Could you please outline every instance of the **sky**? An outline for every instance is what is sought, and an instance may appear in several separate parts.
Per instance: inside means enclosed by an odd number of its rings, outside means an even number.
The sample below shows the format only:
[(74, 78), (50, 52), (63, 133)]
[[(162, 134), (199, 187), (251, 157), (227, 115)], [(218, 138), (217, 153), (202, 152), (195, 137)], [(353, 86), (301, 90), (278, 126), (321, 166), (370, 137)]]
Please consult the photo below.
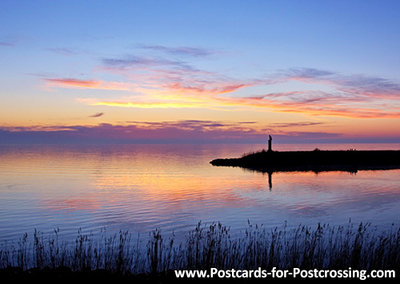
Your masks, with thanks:
[(271, 134), (276, 141), (288, 143), (329, 142), (400, 142), (400, 1), (311, 1), (203, 1), (15, 1), (1, 0), (0, 6), (0, 143), (38, 143), (121, 142), (125, 143), (180, 142), (263, 142)]

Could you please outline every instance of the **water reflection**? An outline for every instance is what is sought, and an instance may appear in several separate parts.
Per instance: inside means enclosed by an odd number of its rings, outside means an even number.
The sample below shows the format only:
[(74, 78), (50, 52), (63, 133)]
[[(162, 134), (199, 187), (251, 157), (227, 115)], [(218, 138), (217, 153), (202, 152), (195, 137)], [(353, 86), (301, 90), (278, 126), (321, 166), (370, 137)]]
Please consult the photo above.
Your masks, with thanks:
[(216, 157), (239, 156), (244, 152), (261, 149), (255, 145), (151, 145), (131, 145), (127, 146), (57, 147), (9, 147), (0, 149), (0, 239), (11, 238), (38, 228), (46, 232), (58, 227), (74, 236), (79, 228), (90, 231), (106, 226), (112, 230), (127, 229), (131, 231), (146, 232), (158, 227), (166, 231), (182, 232), (193, 227), (200, 220), (205, 222), (220, 221), (233, 229), (246, 228), (247, 221), (274, 226), (281, 225), (285, 221), (292, 225), (326, 222), (333, 224), (344, 224), (351, 218), (355, 221), (389, 224), (399, 221), (400, 195), (399, 170), (381, 171), (360, 171), (356, 175), (344, 172), (281, 172), (264, 174), (235, 168), (215, 168), (208, 163)]
[[(343, 170), (335, 170), (315, 171), (285, 171), (286, 173), (290, 173), (290, 172), (298, 174), (298, 173), (303, 172), (309, 172), (318, 175), (325, 173), (331, 172), (340, 173), (340, 172), (347, 173), (352, 176), (353, 175), (357, 175), (357, 173), (362, 172), (369, 172), (374, 174), (379, 171), (395, 170), (399, 170), (397, 169), (380, 169), (378, 170), (358, 170), (354, 171), (350, 170), (351, 171)], [(271, 192), (272, 191), (273, 183), (273, 174), (275, 174), (279, 172), (269, 171), (255, 170), (244, 168), (242, 169), (245, 171), (252, 172), (256, 172), (261, 174), (267, 178), (268, 184), (268, 188)]]

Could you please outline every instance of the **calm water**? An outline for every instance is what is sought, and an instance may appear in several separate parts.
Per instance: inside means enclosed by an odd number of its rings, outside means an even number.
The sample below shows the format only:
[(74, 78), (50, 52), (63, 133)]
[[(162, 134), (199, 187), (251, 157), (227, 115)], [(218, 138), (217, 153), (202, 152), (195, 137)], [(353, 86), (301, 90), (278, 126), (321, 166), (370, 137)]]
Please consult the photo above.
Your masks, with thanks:
[[(117, 145), (113, 146), (0, 146), (0, 240), (16, 239), (26, 232), (31, 233), (35, 228), (47, 233), (58, 227), (64, 237), (75, 237), (79, 228), (86, 232), (97, 232), (104, 228), (110, 231), (126, 230), (143, 233), (159, 228), (163, 231), (179, 233), (192, 229), (201, 220), (205, 222), (219, 221), (237, 231), (246, 227), (248, 222), (269, 226), (281, 226), (286, 220), (289, 226), (303, 224), (314, 225), (318, 222), (334, 224), (346, 224), (350, 219), (355, 222), (369, 222), (381, 226), (388, 226), (393, 223), (400, 224), (400, 170), (380, 171), (361, 171), (356, 174), (342, 172), (316, 173), (308, 172), (274, 173), (272, 177), (273, 187), (269, 190), (267, 176), (260, 173), (246, 171), (238, 168), (213, 167), (208, 162), (215, 158), (240, 156), (244, 153), (262, 149), (263, 145)], [(374, 145), (362, 144), (358, 145), (318, 145), (319, 149), (375, 149)], [(313, 150), (317, 145), (282, 145), (277, 150)], [(378, 149), (400, 149), (400, 144), (379, 144)]]

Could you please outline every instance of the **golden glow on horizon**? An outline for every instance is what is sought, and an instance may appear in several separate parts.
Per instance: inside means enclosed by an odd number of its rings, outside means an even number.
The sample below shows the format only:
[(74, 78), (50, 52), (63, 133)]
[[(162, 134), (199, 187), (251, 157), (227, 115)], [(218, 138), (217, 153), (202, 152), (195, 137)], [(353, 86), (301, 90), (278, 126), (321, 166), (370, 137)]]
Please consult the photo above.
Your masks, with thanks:
[(227, 111), (237, 111), (238, 107), (240, 109), (250, 108), (259, 111), (268, 110), (273, 112), (292, 113), (304, 114), (310, 116), (328, 116), (354, 118), (400, 118), (400, 112), (389, 112), (371, 108), (339, 107), (335, 105), (322, 105), (310, 106), (298, 103), (277, 103), (267, 99), (255, 100), (251, 98), (213, 97), (207, 97), (207, 99), (193, 99), (189, 97), (184, 98), (184, 101), (180, 96), (170, 96), (159, 101), (147, 102), (121, 101), (97, 101), (93, 99), (88, 100), (80, 99), (81, 102), (85, 102), (94, 106), (106, 106), (130, 108), (194, 108), (217, 109)]
[[(175, 103), (155, 102), (142, 103), (128, 102), (103, 102), (99, 101), (101, 102), (96, 102), (92, 103), (92, 105), (97, 106), (111, 106), (115, 107), (136, 108), (146, 108), (144, 109), (151, 108), (197, 108), (200, 106), (189, 103), (178, 103), (180, 102)], [(205, 107), (205, 105), (201, 105), (201, 107)]]
[[(395, 137), (398, 133), (400, 110), (395, 104), (389, 108), (387, 103), (381, 104), (378, 99), (383, 97), (393, 101), (394, 93), (356, 93), (354, 97), (347, 98), (343, 101), (337, 98), (325, 98), (321, 92), (313, 91), (267, 93), (257, 96), (252, 94), (253, 88), (260, 82), (236, 82), (224, 79), (208, 83), (196, 77), (179, 83), (166, 81), (161, 75), (168, 76), (163, 70), (156, 79), (148, 80), (152, 70), (145, 70), (150, 73), (139, 77), (143, 82), (130, 81), (129, 76), (122, 81), (83, 80), (72, 78), (53, 78), (41, 79), (47, 88), (46, 93), (51, 98), (47, 100), (32, 100), (34, 105), (29, 102), (9, 101), (10, 107), (0, 114), (0, 126), (13, 131), (43, 131), (74, 130), (67, 127), (96, 127), (103, 124), (118, 126), (136, 125), (139, 130), (160, 129), (164, 126), (172, 126), (164, 122), (171, 121), (199, 120), (232, 125), (212, 129), (201, 125), (203, 132), (219, 130), (222, 138), (222, 130), (229, 136), (229, 130), (242, 131), (243, 138), (249, 133), (262, 135), (266, 132), (277, 135), (294, 135), (310, 133), (310, 135), (321, 133), (327, 134), (326, 139), (333, 137)], [(289, 80), (304, 82), (308, 84), (316, 83), (339, 87), (337, 82), (293, 77)], [(139, 122), (158, 122), (162, 126), (146, 125)], [(242, 124), (243, 121), (252, 121), (251, 125)], [(282, 127), (272, 125), (279, 124), (288, 124)], [(94, 90), (105, 90), (97, 94)], [(92, 90), (87, 93), (81, 90)], [(176, 128), (191, 131), (192, 130), (183, 128)], [(368, 99), (358, 99), (364, 96)], [(163, 132), (162, 137), (168, 137)], [(117, 91), (124, 91), (123, 95)], [(257, 90), (259, 94), (260, 84)], [(126, 75), (125, 71), (119, 70)]]
[[(279, 97), (286, 94), (268, 94), (257, 97), (235, 96), (233, 93), (240, 89), (252, 86), (253, 84), (245, 84), (229, 85), (223, 84), (206, 89), (204, 86), (198, 87), (188, 87), (177, 83), (170, 85), (154, 83), (151, 87), (143, 87), (137, 86), (133, 89), (138, 95), (131, 97), (127, 97), (116, 100), (107, 100), (95, 98), (77, 98), (80, 102), (95, 106), (101, 106), (131, 108), (177, 108), (181, 109), (190, 108), (198, 108), (237, 112), (239, 110), (248, 109), (254, 111), (301, 114), (312, 117), (327, 117), (366, 118), (400, 118), (400, 112), (395, 109), (389, 109), (371, 108), (369, 103), (357, 103), (341, 102), (337, 100), (330, 102), (321, 102), (317, 101), (308, 103), (302, 102), (278, 100), (272, 98)], [(290, 96), (296, 94), (296, 92), (289, 92), (285, 95)]]

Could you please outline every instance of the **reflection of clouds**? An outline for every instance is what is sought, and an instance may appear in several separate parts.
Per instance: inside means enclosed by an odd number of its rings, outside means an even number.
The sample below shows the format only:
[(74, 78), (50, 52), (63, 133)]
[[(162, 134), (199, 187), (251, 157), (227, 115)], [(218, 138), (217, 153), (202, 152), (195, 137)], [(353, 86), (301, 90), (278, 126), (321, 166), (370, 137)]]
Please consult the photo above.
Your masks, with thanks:
[(90, 195), (85, 195), (81, 197), (74, 196), (70, 198), (58, 199), (49, 199), (41, 201), (40, 203), (42, 207), (48, 210), (57, 211), (64, 211), (68, 212), (86, 210), (91, 211), (100, 209), (101, 205), (97, 198), (90, 197)]
[(159, 216), (180, 211), (189, 211), (202, 212), (207, 208), (230, 208), (253, 207), (265, 210), (281, 210), (281, 214), (307, 216), (334, 215), (349, 211), (358, 212), (376, 209), (398, 203), (400, 199), (400, 192), (398, 192), (396, 175), (400, 171), (391, 171), (359, 172), (356, 176), (343, 172), (327, 172), (316, 174), (311, 172), (273, 173), (273, 190), (269, 193), (267, 175), (249, 172), (238, 168), (200, 168), (195, 171), (190, 171), (184, 159), (161, 158), (161, 153), (154, 152), (151, 146), (148, 153), (142, 151), (129, 156), (110, 152), (100, 160), (94, 154), (91, 161), (83, 157), (81, 163), (85, 163), (89, 168), (93, 164), (101, 165), (101, 170), (93, 171), (89, 177), (90, 192), (42, 203), (46, 207), (55, 210), (102, 210), (102, 205), (117, 210), (123, 210), (133, 215), (142, 214), (149, 216), (156, 212)]
[[(117, 175), (105, 173), (94, 181), (94, 186), (103, 192), (109, 193), (114, 188), (118, 188), (122, 194), (130, 195), (156, 202), (162, 201), (166, 204), (170, 204), (177, 206), (184, 204), (193, 204), (190, 206), (199, 206), (194, 203), (205, 204), (214, 204), (218, 206), (233, 206), (243, 204), (244, 200), (227, 190), (232, 187), (246, 186), (246, 181), (242, 179), (231, 180), (217, 176), (197, 175), (191, 174), (187, 175), (171, 174), (158, 172), (148, 175)], [(132, 188), (136, 189), (130, 190)]]
[[(92, 152), (66, 151), (62, 153), (55, 151), (48, 151), (43, 155), (33, 156), (28, 160), (21, 157), (13, 160), (14, 170), (19, 171), (22, 162), (25, 168), (34, 171), (37, 175), (49, 178), (48, 182), (63, 183), (63, 187), (69, 190), (46, 191), (49, 198), (40, 202), (43, 209), (59, 211), (92, 211), (113, 210), (146, 218), (152, 215), (165, 216), (178, 212), (196, 211), (202, 211), (207, 208), (239, 207), (251, 203), (244, 200), (229, 189), (233, 187), (245, 187), (248, 181), (239, 170), (237, 179), (233, 178), (231, 174), (220, 176), (213, 168), (208, 166), (208, 160), (204, 160), (205, 168), (188, 168), (189, 164), (197, 163), (187, 158), (180, 158), (168, 154), (168, 150), (160, 152), (156, 151), (157, 146), (146, 146), (137, 151), (138, 146), (130, 150), (126, 149), (119, 150), (118, 147), (111, 151)], [(178, 154), (183, 157), (185, 150), (184, 146)], [(192, 147), (185, 147), (188, 151), (193, 152)], [(230, 172), (228, 168), (221, 172)], [(28, 179), (28, 183), (36, 182)]]
[[(400, 204), (400, 191), (398, 179), (400, 170), (367, 172), (361, 171), (356, 175), (340, 172), (331, 172), (316, 174), (311, 172), (273, 173), (273, 189), (269, 192), (267, 175), (246, 171), (239, 168), (217, 168), (209, 165), (209, 157), (232, 155), (232, 148), (218, 148), (214, 150), (209, 146), (194, 146), (134, 145), (134, 146), (70, 148), (59, 151), (56, 147), (51, 150), (38, 150), (9, 152), (1, 157), (7, 157), (7, 164), (0, 165), (0, 172), (8, 172), (3, 182), (4, 186), (13, 185), (17, 179), (28, 185), (23, 187), (25, 197), (35, 201), (30, 205), (34, 210), (39, 203), (41, 214), (52, 215), (57, 221), (73, 217), (74, 226), (110, 225), (135, 230), (151, 230), (156, 227), (179, 228), (192, 228), (193, 224), (200, 220), (209, 220), (225, 222), (233, 227), (249, 219), (253, 222), (262, 223), (281, 223), (285, 220), (296, 221), (306, 224), (315, 223), (315, 220), (343, 220), (356, 216), (391, 220), (398, 216), (397, 211)], [(17, 187), (7, 190), (6, 194), (17, 197), (21, 190)], [(247, 147), (235, 149), (240, 153)], [(31, 211), (28, 205), (26, 212)]]

